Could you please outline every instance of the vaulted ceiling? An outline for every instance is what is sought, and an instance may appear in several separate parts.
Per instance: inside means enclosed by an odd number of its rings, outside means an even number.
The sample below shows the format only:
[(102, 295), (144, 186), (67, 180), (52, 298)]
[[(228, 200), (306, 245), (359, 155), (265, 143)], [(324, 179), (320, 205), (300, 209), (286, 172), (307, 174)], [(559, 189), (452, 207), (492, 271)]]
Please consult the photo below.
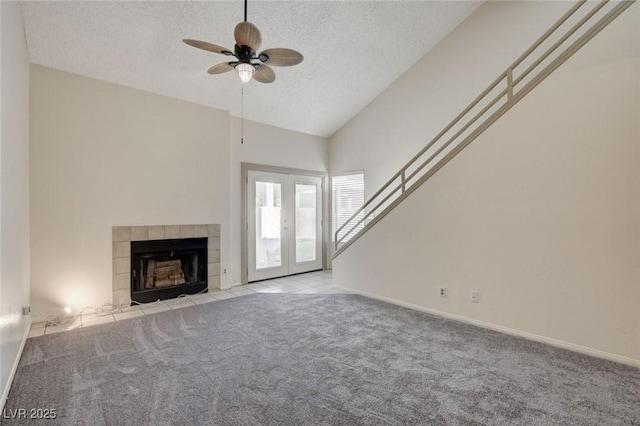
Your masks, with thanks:
[(287, 47), (303, 53), (305, 60), (292, 68), (275, 68), (277, 79), (273, 84), (262, 84), (255, 81), (243, 84), (234, 72), (211, 76), (205, 72), (212, 65), (226, 61), (227, 57), (188, 46), (180, 41), (185, 38), (204, 40), (233, 49), (233, 29), (243, 18), (243, 1), (191, 1), (169, 2), (120, 1), (103, 2), (83, 1), (44, 2), (34, 1), (23, 2), (27, 42), (30, 61), (37, 64), (228, 111), (238, 117), (242, 112), (241, 89), (244, 89), (244, 117), (261, 123), (326, 137), (331, 136), (458, 25), (480, 5), (481, 1), (248, 1), (248, 20), (259, 27), (263, 39), (262, 48)]

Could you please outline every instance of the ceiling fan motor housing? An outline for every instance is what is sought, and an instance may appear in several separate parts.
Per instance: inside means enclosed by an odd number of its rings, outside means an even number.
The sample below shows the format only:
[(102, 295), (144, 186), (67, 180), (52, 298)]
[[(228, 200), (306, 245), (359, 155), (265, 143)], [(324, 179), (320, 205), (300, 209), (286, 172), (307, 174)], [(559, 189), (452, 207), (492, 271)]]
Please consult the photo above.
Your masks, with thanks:
[(235, 55), (241, 63), (250, 63), (251, 59), (253, 59), (254, 53), (254, 52), (251, 48), (251, 47), (244, 45), (240, 46), (236, 44), (235, 47)]
[[(187, 44), (197, 48), (237, 58), (237, 61), (226, 62), (212, 66), (206, 71), (210, 74), (221, 74), (236, 69), (241, 79), (245, 83), (252, 79), (262, 83), (271, 83), (275, 81), (275, 73), (270, 66), (291, 66), (299, 64), (303, 60), (303, 56), (298, 52), (292, 49), (278, 48), (268, 49), (257, 54), (262, 42), (262, 37), (258, 28), (246, 20), (246, 0), (245, 1), (245, 21), (237, 24), (234, 30), (234, 37), (236, 41), (233, 52), (221, 46), (199, 40), (187, 39), (182, 40)], [(253, 59), (260, 62), (252, 63)]]

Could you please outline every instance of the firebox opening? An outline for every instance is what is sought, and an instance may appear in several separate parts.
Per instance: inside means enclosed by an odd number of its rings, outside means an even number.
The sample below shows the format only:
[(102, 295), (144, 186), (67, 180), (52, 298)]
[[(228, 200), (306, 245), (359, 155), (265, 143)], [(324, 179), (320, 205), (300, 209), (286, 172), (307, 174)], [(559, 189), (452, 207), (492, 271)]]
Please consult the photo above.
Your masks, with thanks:
[(183, 294), (195, 294), (207, 290), (207, 238), (191, 238), (187, 239), (141, 241), (131, 242), (131, 299), (136, 302), (145, 303), (178, 297)]

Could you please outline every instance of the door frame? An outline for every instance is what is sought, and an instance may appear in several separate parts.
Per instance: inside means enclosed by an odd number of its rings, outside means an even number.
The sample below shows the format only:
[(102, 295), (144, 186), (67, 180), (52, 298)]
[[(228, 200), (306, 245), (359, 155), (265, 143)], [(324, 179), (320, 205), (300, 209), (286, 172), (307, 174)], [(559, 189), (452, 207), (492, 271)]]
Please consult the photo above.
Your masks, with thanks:
[(241, 284), (248, 284), (248, 218), (247, 211), (248, 175), (249, 171), (268, 172), (275, 173), (312, 176), (321, 178), (321, 183), (322, 199), (323, 203), (321, 215), (322, 231), (322, 256), (323, 254), (322, 268), (326, 270), (327, 264), (327, 251), (328, 225), (326, 220), (328, 213), (328, 200), (327, 173), (318, 171), (300, 169), (248, 163), (241, 163)]

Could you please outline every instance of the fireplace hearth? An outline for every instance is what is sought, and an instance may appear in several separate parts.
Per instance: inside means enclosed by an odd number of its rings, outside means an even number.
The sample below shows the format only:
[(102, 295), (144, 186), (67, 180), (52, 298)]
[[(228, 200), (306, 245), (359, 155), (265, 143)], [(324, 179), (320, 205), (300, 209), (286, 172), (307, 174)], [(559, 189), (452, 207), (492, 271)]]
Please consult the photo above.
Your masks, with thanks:
[(207, 238), (188, 238), (184, 239), (177, 239), (142, 241), (131, 241), (131, 300), (140, 303), (146, 303), (158, 300), (171, 299), (183, 294), (195, 294), (207, 289)]

